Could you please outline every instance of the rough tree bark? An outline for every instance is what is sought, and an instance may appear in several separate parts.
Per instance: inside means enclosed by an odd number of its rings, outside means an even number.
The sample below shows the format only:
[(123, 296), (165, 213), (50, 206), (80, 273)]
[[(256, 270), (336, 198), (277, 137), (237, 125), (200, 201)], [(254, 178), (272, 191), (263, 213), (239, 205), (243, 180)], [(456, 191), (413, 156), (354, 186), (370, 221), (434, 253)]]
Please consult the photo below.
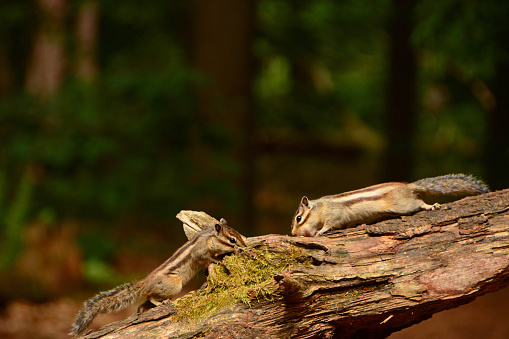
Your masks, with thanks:
[(228, 307), (218, 313), (194, 322), (173, 322), (170, 307), (162, 306), (107, 326), (85, 338), (166, 338), (170, 337), (187, 338), (197, 337), (218, 338), (340, 338), (383, 338), (396, 331), (431, 317), (434, 313), (468, 303), (483, 294), (495, 291), (509, 285), (509, 189), (475, 197), (469, 197), (447, 205), (444, 210), (424, 212), (345, 230), (335, 231), (323, 237), (301, 238), (278, 235), (262, 236), (248, 239), (252, 245), (271, 251), (296, 246), (304, 250), (305, 254), (311, 256), (313, 265), (309, 267), (293, 267), (274, 277), (272, 286), (279, 294), (273, 301), (252, 301), (251, 307), (239, 304)]

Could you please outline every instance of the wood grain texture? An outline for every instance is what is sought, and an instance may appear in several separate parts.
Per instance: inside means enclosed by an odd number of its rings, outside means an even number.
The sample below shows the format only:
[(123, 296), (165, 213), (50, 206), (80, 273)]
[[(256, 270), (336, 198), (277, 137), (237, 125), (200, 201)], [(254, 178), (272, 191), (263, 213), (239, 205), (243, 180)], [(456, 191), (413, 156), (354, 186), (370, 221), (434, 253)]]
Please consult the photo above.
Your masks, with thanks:
[(331, 232), (322, 237), (302, 238), (278, 235), (268, 235), (247, 239), (253, 246), (270, 251), (277, 251), (296, 246), (312, 259), (312, 267), (293, 267), (274, 277), (271, 287), (279, 294), (273, 301), (253, 301), (251, 307), (241, 304), (235, 304), (210, 317), (194, 322), (173, 322), (170, 307), (162, 306), (107, 326), (99, 331), (89, 334), (85, 338), (165, 338), (169, 337), (188, 338), (196, 337), (217, 338), (383, 338), (396, 331), (431, 317), (434, 313), (470, 302), (477, 296), (497, 290), (509, 285), (509, 190), (503, 190), (446, 204), (447, 209), (420, 212), (414, 215), (383, 221), (375, 224)]

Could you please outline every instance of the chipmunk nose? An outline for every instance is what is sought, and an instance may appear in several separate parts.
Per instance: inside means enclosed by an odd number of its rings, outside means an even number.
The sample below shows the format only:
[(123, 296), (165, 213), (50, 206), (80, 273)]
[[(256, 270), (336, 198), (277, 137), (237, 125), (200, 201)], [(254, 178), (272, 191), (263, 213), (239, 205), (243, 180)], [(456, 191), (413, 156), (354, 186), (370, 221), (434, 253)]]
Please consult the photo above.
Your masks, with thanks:
[(292, 231), (292, 235), (297, 236), (306, 237), (310, 237), (314, 236), (311, 232), (307, 230), (302, 230), (298, 229), (295, 231), (296, 232)]

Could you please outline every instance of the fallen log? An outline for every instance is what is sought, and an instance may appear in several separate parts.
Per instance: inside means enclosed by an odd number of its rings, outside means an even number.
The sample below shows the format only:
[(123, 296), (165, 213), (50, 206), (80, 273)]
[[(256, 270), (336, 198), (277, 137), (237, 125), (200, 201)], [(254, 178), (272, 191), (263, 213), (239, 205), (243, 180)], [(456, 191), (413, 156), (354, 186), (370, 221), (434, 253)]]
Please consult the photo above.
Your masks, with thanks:
[[(424, 211), (416, 214), (344, 230), (333, 231), (321, 237), (305, 238), (277, 235), (267, 235), (247, 239), (253, 252), (245, 251), (256, 262), (267, 260), (258, 257), (264, 253), (274, 253), (285, 256), (289, 252), (296, 258), (295, 262), (270, 278), (264, 287), (263, 298), (254, 288), (248, 291), (248, 302), (234, 302), (194, 319), (187, 319), (170, 306), (164, 305), (107, 326), (98, 331), (88, 334), (84, 338), (190, 338), (194, 337), (219, 338), (355, 338), (384, 338), (394, 332), (427, 319), (437, 312), (456, 307), (474, 300), (478, 296), (501, 289), (509, 284), (509, 189), (468, 198), (444, 205), (444, 209), (436, 211)], [(214, 291), (219, 276), (212, 272), (202, 291)], [(225, 293), (235, 295), (234, 287)], [(193, 308), (194, 302), (186, 304), (186, 308)], [(192, 300), (207, 297), (206, 293)], [(248, 278), (250, 270), (246, 269), (244, 274)]]

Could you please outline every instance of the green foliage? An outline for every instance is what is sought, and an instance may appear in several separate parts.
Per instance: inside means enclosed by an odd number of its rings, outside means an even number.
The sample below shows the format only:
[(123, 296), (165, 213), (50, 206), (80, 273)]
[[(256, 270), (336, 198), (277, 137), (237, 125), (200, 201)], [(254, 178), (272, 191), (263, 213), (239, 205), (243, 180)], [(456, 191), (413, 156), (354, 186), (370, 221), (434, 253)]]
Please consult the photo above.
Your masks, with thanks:
[[(3, 146), (0, 155), (0, 168), (10, 179), (30, 163), (38, 170), (39, 179), (32, 206), (27, 206), (27, 217), (35, 217), (41, 209), (50, 207), (58, 218), (64, 217), (97, 219), (116, 218), (127, 213), (152, 215), (162, 217), (174, 214), (194, 194), (189, 185), (191, 173), (186, 169), (194, 160), (189, 158), (188, 151), (195, 119), (192, 87), (203, 80), (187, 64), (180, 45), (174, 33), (176, 23), (171, 21), (165, 13), (172, 13), (181, 6), (171, 3), (154, 6), (141, 5), (133, 1), (111, 1), (101, 5), (101, 12), (104, 21), (101, 25), (101, 77), (90, 84), (69, 78), (51, 102), (41, 103), (22, 93), (0, 101), (0, 141)], [(7, 198), (16, 192), (15, 180), (6, 180)], [(18, 12), (16, 8), (9, 9), (13, 14)], [(23, 24), (24, 19), (13, 23)]]
[[(89, 82), (68, 76), (61, 88), (48, 102), (42, 102), (26, 93), (23, 84), (30, 45), (24, 33), (34, 34), (34, 27), (27, 24), (31, 11), (36, 12), (36, 4), (0, 5), (0, 17), (5, 18), (0, 25), (0, 36), (7, 44), (13, 66), (10, 96), (0, 97), (0, 170), (4, 178), (0, 193), (0, 230), (3, 262), (12, 262), (21, 249), (22, 232), (27, 222), (42, 217), (57, 221), (65, 218), (97, 222), (108, 228), (120, 219), (148, 220), (173, 218), (179, 210), (189, 206), (189, 201), (201, 195), (215, 194), (223, 201), (228, 201), (224, 196), (238, 197), (238, 191), (226, 179), (228, 172), (216, 168), (212, 169), (196, 164), (200, 161), (190, 151), (206, 144), (212, 157), (222, 158), (222, 144), (212, 137), (218, 134), (214, 126), (196, 124), (194, 88), (206, 80), (190, 67), (177, 32), (187, 5), (164, 1), (152, 7), (135, 1), (108, 1), (100, 5), (101, 16), (98, 55), (101, 76)], [(86, 255), (85, 274), (98, 279), (106, 271), (91, 269), (98, 262), (107, 262), (110, 258), (99, 245), (105, 234), (94, 234), (94, 246), (88, 240), (79, 242)], [(18, 179), (28, 166), (34, 173), (34, 182), (27, 188), (26, 179)], [(72, 48), (74, 30), (69, 30), (67, 38)], [(73, 2), (70, 11), (79, 9), (79, 2)], [(16, 44), (24, 39), (24, 49)]]
[[(284, 136), (332, 138), (349, 135), (347, 120), (352, 115), (362, 128), (368, 128), (383, 140), (385, 114), (384, 109), (387, 55), (387, 48), (391, 38), (387, 34), (388, 19), (393, 9), (390, 1), (331, 1), (321, 0), (288, 2), (277, 0), (259, 1), (258, 13), (261, 33), (254, 47), (263, 67), (255, 89), (260, 108), (260, 122), (265, 131), (276, 131)], [(418, 83), (419, 92), (417, 148), (415, 152), (418, 164), (415, 176), (460, 171), (482, 172), (481, 156), (483, 139), (486, 132), (485, 107), (481, 107), (473, 82), (490, 81), (498, 62), (507, 58), (507, 50), (499, 38), (509, 32), (505, 17), (507, 6), (495, 1), (482, 1), (466, 2), (450, 0), (440, 2), (423, 0), (417, 3), (414, 20), (415, 28), (411, 39), (418, 55), (419, 78)], [(441, 107), (428, 107), (428, 98), (438, 86), (445, 100)]]
[[(366, 119), (366, 123), (375, 128), (381, 128), (382, 110), (382, 96), (376, 94), (381, 92), (385, 60), (383, 54), (385, 49), (384, 30), (385, 18), (387, 14), (387, 1), (380, 0), (368, 6), (363, 1), (335, 1), (323, 0), (290, 2), (277, 0), (265, 0), (259, 2), (258, 7), (260, 34), (255, 45), (255, 50), (262, 63), (262, 69), (256, 85), (256, 93), (260, 108), (260, 121), (262, 126), (268, 130), (286, 130), (288, 134), (297, 133), (301, 136), (337, 136), (343, 132), (342, 120), (346, 112)], [(364, 100), (366, 96), (374, 100)]]
[[(168, 135), (168, 126), (178, 124), (184, 127), (179, 130), (183, 135), (190, 124), (181, 123), (184, 117), (173, 116), (169, 119), (161, 112), (163, 107), (134, 110), (127, 102), (113, 110), (112, 104), (92, 95), (84, 99), (80, 90), (69, 84), (51, 104), (31, 111), (30, 103), (24, 102), (21, 109), (10, 116), (4, 116), (4, 123), (11, 126), (1, 137), (9, 163), (2, 163), (8, 173), (14, 173), (26, 164), (34, 163), (41, 173), (42, 179), (38, 187), (36, 203), (32, 212), (46, 206), (54, 206), (60, 216), (101, 217), (117, 215), (130, 209), (146, 196), (162, 195), (167, 198), (175, 195), (168, 184), (166, 192), (161, 192), (161, 180), (168, 183), (168, 178), (173, 178), (175, 186), (179, 187), (178, 167), (171, 164), (187, 161), (175, 144), (182, 144), (181, 135)], [(118, 103), (123, 101), (125, 92), (118, 96)], [(76, 107), (74, 102), (86, 102), (82, 107)], [(142, 179), (150, 179), (151, 184), (146, 182)]]
[(6, 177), (3, 172), (0, 172), (0, 224), (2, 232), (2, 238), (0, 258), (0, 268), (7, 268), (12, 265), (23, 247), (23, 233), (27, 221), (28, 211), (33, 195), (34, 182), (29, 173), (27, 172), (22, 176), (16, 188), (16, 193), (10, 204), (6, 204), (7, 199), (5, 198), (7, 194), (6, 186)]
[(493, 76), (498, 62), (507, 58), (507, 52), (499, 39), (509, 32), (506, 22), (506, 18), (509, 8), (508, 3), (496, 1), (470, 1), (450, 0), (440, 1), (424, 0), (419, 2), (417, 9), (418, 23), (413, 36), (413, 40), (416, 45), (433, 51), (443, 63), (438, 63), (444, 72), (446, 67), (451, 64), (461, 68), (468, 76), (479, 77), (486, 79)]
[[(11, 79), (10, 87), (0, 97), (0, 218), (4, 261), (11, 262), (19, 250), (24, 223), (35, 218), (55, 221), (63, 218), (90, 219), (110, 226), (122, 218), (155, 219), (173, 217), (180, 209), (189, 208), (193, 201), (209, 198), (223, 209), (232, 211), (242, 204), (242, 192), (236, 180), (244, 165), (231, 156), (231, 135), (244, 131), (231, 131), (223, 121), (204, 121), (196, 112), (196, 88), (210, 84), (209, 79), (192, 68), (188, 52), (192, 44), (189, 20), (195, 13), (195, 2), (161, 1), (147, 3), (131, 0), (100, 1), (100, 14), (98, 56), (99, 76), (90, 82), (67, 76), (61, 90), (48, 102), (40, 102), (24, 92), (28, 62), (39, 21), (37, 3), (11, 0), (0, 5), (0, 51), (5, 51)], [(388, 20), (394, 8), (391, 1), (334, 0), (261, 0), (256, 3), (256, 35), (253, 50), (258, 60), (259, 70), (253, 88), (256, 108), (255, 137), (275, 134), (281, 139), (319, 139), (334, 143), (360, 144), (371, 155), (354, 166), (375, 173), (384, 144), (384, 105), (386, 92), (388, 49), (391, 38), (387, 33)], [(506, 39), (509, 28), (506, 18), (509, 5), (496, 1), (423, 0), (417, 1), (412, 42), (418, 54), (419, 87), (416, 177), (460, 171), (482, 174), (481, 152), (487, 129), (485, 122), (486, 109), (478, 97), (490, 95), (489, 82), (509, 56)], [(347, 165), (314, 161), (307, 169), (299, 155), (255, 165), (268, 168), (279, 190), (301, 183), (309, 170), (309, 186), (317, 186), (326, 166), (330, 166), (335, 178), (345, 176), (348, 185), (362, 177), (376, 178), (376, 173), (355, 174)], [(73, 74), (75, 45), (73, 21), (82, 1), (70, 1), (66, 41), (68, 74)], [(81, 243), (90, 261), (108, 261), (110, 249), (92, 246), (85, 241)], [(278, 196), (264, 201), (270, 208), (285, 210)], [(260, 174), (261, 192), (267, 195), (264, 179)], [(279, 161), (284, 164), (280, 172), (272, 165)]]
[[(172, 215), (193, 196), (212, 193), (231, 206), (238, 204), (238, 189), (226, 178), (238, 175), (241, 165), (224, 154), (229, 145), (228, 133), (220, 123), (203, 124), (195, 114), (195, 87), (206, 83), (207, 79), (191, 69), (180, 34), (192, 5), (171, 1), (154, 3), (148, 6), (137, 1), (116, 1), (102, 2), (99, 47), (100, 77), (89, 84), (69, 77), (57, 95), (49, 103), (40, 103), (23, 93), (22, 86), (18, 86), (17, 94), (0, 101), (0, 141), (3, 147), (0, 157), (0, 167), (8, 179), (30, 164), (36, 167), (39, 177), (32, 205), (27, 207), (27, 216), (37, 216), (42, 209), (50, 209), (55, 218), (70, 217), (101, 219), (118, 217), (125, 214), (163, 216)], [(338, 1), (324, 0), (302, 1), (262, 0), (257, 3), (258, 31), (254, 49), (261, 65), (254, 89), (258, 110), (257, 125), (262, 132), (277, 133), (283, 136), (316, 137), (328, 140), (345, 140), (356, 133), (346, 121), (357, 121), (359, 128), (368, 128), (373, 135), (383, 135), (387, 40), (386, 27), (392, 9), (390, 1)], [(492, 74), (492, 60), (504, 55), (488, 38), (498, 32), (491, 22), (501, 23), (494, 1), (466, 3), (450, 0), (438, 3), (424, 0), (418, 3), (413, 43), (422, 50), (420, 87), (423, 94), (437, 83), (449, 81), (444, 75), (452, 61), (467, 74)], [(420, 117), (420, 145), (445, 144), (444, 151), (474, 143), (477, 150), (483, 134), (482, 111), (468, 91), (449, 96), (452, 103), (430, 118), (425, 108)], [(34, 10), (28, 4), (2, 4), (2, 35), (6, 38), (31, 30), (25, 24)], [(191, 150), (206, 144), (212, 165), (206, 169)], [(6, 180), (5, 197), (9, 200), (16, 194), (15, 180)], [(28, 53), (10, 43), (10, 52)], [(81, 2), (72, 2), (71, 11), (77, 11)], [(23, 73), (16, 69), (13, 77), (22, 79)], [(446, 83), (446, 91), (452, 92), (454, 83)], [(447, 128), (437, 129), (441, 121), (447, 121)]]
[(86, 281), (97, 284), (99, 284), (112, 281), (116, 283), (115, 278), (114, 280), (115, 275), (111, 267), (101, 260), (93, 259), (85, 260), (82, 269)]
[(483, 173), (483, 145), (487, 132), (487, 112), (494, 103), (483, 98), (493, 98), (489, 86), (499, 65), (507, 60), (508, 50), (499, 39), (509, 33), (506, 14), (509, 9), (507, 4), (495, 1), (472, 1), (468, 2), (449, 0), (439, 2), (424, 0), (418, 3), (416, 13), (416, 26), (411, 40), (419, 50), (421, 71), (420, 86), (422, 95), (421, 110), (418, 122), (417, 142), (420, 150), (417, 165), (417, 176), (461, 171), (475, 173)]

